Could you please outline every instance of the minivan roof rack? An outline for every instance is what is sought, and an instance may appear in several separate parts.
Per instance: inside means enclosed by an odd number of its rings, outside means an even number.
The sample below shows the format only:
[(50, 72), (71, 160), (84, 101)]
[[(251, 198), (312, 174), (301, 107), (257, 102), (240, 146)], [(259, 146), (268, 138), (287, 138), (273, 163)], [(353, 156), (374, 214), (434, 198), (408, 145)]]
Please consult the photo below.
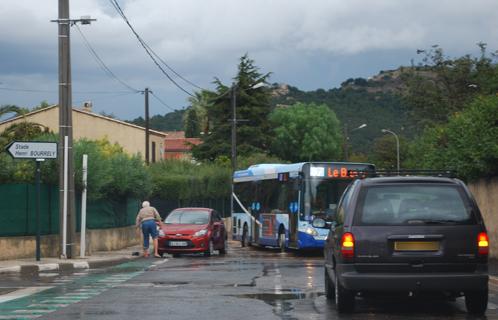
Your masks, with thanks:
[(402, 176), (426, 176), (439, 177), (456, 178), (456, 172), (453, 170), (440, 170), (418, 169), (404, 169), (400, 170), (376, 170), (373, 176), (379, 177)]

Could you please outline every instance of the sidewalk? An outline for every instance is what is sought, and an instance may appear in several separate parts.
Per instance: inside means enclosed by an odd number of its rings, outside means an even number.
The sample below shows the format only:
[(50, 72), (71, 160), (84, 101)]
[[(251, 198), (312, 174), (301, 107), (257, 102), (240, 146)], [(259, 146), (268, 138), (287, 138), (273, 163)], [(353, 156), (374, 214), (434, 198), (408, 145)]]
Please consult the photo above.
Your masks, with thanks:
[(73, 259), (46, 258), (42, 257), (40, 261), (36, 261), (36, 257), (30, 258), (26, 258), (14, 260), (6, 260), (0, 261), (0, 274), (10, 272), (20, 272), (35, 273), (41, 271), (68, 271), (76, 269), (80, 269), (97, 268), (120, 263), (141, 257), (132, 255), (133, 252), (142, 252), (142, 246), (138, 245), (114, 251), (101, 251), (92, 253), (92, 255), (80, 259), (79, 254)]

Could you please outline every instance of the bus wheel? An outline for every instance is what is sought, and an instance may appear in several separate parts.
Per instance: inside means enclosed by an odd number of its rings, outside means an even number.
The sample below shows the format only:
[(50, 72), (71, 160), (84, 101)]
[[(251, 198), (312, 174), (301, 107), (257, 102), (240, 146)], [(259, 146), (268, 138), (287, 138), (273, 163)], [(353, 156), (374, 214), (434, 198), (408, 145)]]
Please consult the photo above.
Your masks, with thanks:
[(285, 236), (285, 231), (284, 233), (282, 229), (279, 233), (278, 240), (278, 242), (279, 248), (281, 252), (285, 252), (286, 251), (285, 242), (286, 241)]
[(241, 240), (241, 246), (244, 247), (248, 246), (248, 232), (246, 224), (243, 229), (243, 232)]

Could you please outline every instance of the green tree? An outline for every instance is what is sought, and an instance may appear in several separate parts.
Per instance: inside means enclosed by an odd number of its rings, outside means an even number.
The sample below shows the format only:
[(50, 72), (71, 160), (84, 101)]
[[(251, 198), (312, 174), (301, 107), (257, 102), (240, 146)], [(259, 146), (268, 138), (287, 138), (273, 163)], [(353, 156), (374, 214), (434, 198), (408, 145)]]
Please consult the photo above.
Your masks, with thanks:
[(411, 108), (411, 114), (417, 121), (421, 129), (432, 125), (446, 123), (451, 116), (462, 110), (477, 96), (493, 94), (498, 91), (498, 66), (493, 62), (494, 56), (489, 56), (486, 51), (486, 43), (477, 43), (481, 50), (481, 57), (473, 57), (469, 55), (454, 59), (445, 56), (443, 49), (435, 45), (429, 50), (420, 50), (419, 53), (424, 53), (423, 63), (416, 67), (406, 69), (404, 80), (407, 87), (405, 99)]
[[(160, 115), (155, 115), (150, 118), (149, 124), (151, 129), (162, 131), (178, 131), (183, 129), (183, 123), (182, 121), (185, 110), (176, 110), (166, 114), (164, 116)], [(145, 125), (145, 121), (143, 117), (139, 117), (127, 122), (138, 125), (144, 127)]]
[(274, 128), (273, 132), (274, 138), (271, 149), (274, 154), (281, 158), (292, 162), (305, 161), (331, 161), (339, 159), (341, 154), (342, 137), (340, 131), (340, 124), (334, 112), (324, 105), (306, 104), (298, 103), (287, 108), (279, 108), (274, 110), (270, 116), (270, 120)]
[(188, 138), (199, 137), (200, 135), (201, 128), (200, 127), (199, 120), (196, 109), (195, 109), (191, 107), (186, 110), (184, 117), (184, 123), (185, 137)]
[[(196, 113), (198, 123), (199, 131), (205, 134), (208, 134), (210, 130), (210, 122), (208, 116), (207, 110), (208, 106), (212, 104), (211, 98), (213, 94), (209, 91), (203, 90), (200, 92), (195, 92), (194, 97), (189, 97), (188, 100), (190, 103), (190, 108), (194, 109)], [(184, 128), (186, 128), (186, 124), (184, 122)]]
[[(376, 165), (377, 169), (390, 170), (397, 170), (397, 149), (396, 140), (394, 136), (390, 134), (384, 134), (384, 135), (376, 139), (373, 146), (371, 154), (369, 156), (368, 161)], [(400, 169), (406, 169), (405, 162), (406, 156), (408, 152), (409, 146), (408, 142), (403, 136), (399, 136), (400, 158)]]
[[(8, 144), (13, 141), (24, 141), (31, 140), (44, 132), (48, 132), (48, 128), (40, 124), (24, 120), (20, 122), (15, 123), (6, 128), (3, 132), (0, 133), (0, 147), (3, 149)], [(5, 105), (0, 108), (0, 117), (11, 113), (15, 116), (23, 116), (29, 112), (29, 109), (24, 108), (13, 105)]]
[[(237, 119), (245, 120), (237, 122), (237, 151), (239, 155), (245, 155), (256, 152), (263, 152), (269, 148), (270, 142), (270, 127), (267, 116), (270, 112), (270, 92), (263, 87), (255, 88), (256, 84), (266, 82), (270, 74), (262, 75), (247, 54), (240, 58), (238, 73), (234, 80), (234, 84), (236, 88), (236, 109)], [(196, 159), (203, 160), (213, 160), (220, 156), (231, 156), (231, 126), (232, 112), (230, 94), (230, 87), (223, 84), (216, 78), (217, 91), (207, 95), (212, 104), (207, 105), (207, 116), (212, 127), (210, 129), (211, 134), (203, 135), (203, 143), (193, 148), (193, 154)]]
[(454, 114), (449, 120), (447, 124), (427, 129), (421, 137), (414, 142), (411, 154), (411, 164), (418, 163), (425, 168), (436, 169), (454, 169), (461, 178), (472, 180), (481, 177), (498, 175), (498, 97), (494, 96), (478, 97), (466, 107), (464, 111)]

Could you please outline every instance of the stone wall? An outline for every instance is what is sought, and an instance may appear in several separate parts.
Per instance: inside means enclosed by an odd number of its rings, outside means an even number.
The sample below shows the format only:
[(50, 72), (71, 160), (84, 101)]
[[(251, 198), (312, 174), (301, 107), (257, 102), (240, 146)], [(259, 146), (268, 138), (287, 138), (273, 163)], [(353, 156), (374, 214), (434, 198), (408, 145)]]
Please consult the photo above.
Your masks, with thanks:
[[(86, 251), (86, 255), (90, 255), (96, 251), (104, 251), (117, 250), (140, 244), (141, 238), (134, 226), (120, 228), (87, 230), (86, 240), (87, 244)], [(36, 240), (34, 236), (28, 236), (26, 237), (0, 237), (0, 260), (7, 260), (27, 258), (35, 258)], [(60, 244), (58, 235), (45, 235), (41, 237), (41, 257), (58, 257)], [(80, 251), (80, 234), (77, 232), (74, 257), (79, 257)]]
[(481, 212), (485, 221), (486, 226), (489, 238), (490, 238), (490, 257), (498, 260), (498, 177), (493, 177), (495, 178), (481, 179), (478, 181), (468, 184), (470, 190), (474, 196), (479, 206)]

